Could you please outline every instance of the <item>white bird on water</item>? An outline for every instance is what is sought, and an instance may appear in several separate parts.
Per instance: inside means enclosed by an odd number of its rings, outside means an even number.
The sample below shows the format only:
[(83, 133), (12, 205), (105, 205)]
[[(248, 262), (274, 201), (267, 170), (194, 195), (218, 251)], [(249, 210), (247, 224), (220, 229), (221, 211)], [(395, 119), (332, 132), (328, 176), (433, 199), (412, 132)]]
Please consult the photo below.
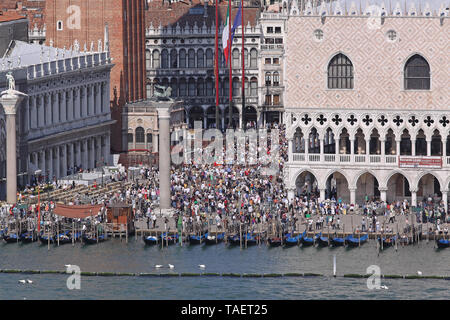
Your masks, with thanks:
[(65, 265), (66, 268), (70, 268), (71, 266), (72, 265), (69, 264)]
[(384, 289), (388, 289), (388, 287), (384, 285), (383, 284), (380, 288)]
[(168, 264), (168, 265), (170, 269), (174, 269), (174, 265), (170, 264)]
[(198, 265), (198, 267), (202, 269), (206, 268), (206, 266), (202, 264)]
[(155, 265), (155, 268), (161, 268), (163, 266), (161, 265)]
[(29, 279), (25, 280), (28, 282), (26, 283), (32, 284), (33, 282), (33, 281)]
[(417, 271), (417, 274), (420, 276), (422, 276), (422, 272), (421, 271)]
[(25, 284), (26, 282), (26, 280), (19, 280), (18, 282), (22, 284)]

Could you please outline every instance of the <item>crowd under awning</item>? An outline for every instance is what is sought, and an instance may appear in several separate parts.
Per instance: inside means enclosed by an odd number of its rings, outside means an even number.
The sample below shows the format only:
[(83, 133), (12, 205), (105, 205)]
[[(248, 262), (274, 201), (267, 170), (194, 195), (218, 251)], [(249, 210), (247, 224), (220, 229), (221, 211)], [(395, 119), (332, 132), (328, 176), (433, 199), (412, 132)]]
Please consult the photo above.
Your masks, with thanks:
[(83, 219), (92, 216), (96, 216), (101, 209), (103, 205), (67, 205), (57, 204), (54, 209), (52, 213), (68, 218)]

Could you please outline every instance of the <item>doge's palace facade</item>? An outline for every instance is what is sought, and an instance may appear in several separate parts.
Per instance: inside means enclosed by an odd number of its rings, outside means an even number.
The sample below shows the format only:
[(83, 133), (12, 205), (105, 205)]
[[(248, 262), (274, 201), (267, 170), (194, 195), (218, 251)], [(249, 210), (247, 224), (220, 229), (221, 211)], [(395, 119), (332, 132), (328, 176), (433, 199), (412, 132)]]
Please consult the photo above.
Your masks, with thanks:
[(448, 11), (443, 7), (437, 12), (426, 7), (419, 11), (412, 5), (406, 10), (398, 5), (392, 10), (384, 8), (375, 16), (368, 8), (360, 11), (353, 5), (346, 11), (336, 5), (331, 12), (327, 6), (292, 11), (287, 23), (287, 32), (285, 86), (285, 104), (289, 159), (284, 175), (290, 198), (302, 192), (317, 192), (322, 199), (335, 197), (351, 203), (362, 203), (367, 196), (390, 202), (407, 198), (414, 207), (424, 197), (433, 196), (447, 203), (450, 179), (450, 75), (450, 33)]

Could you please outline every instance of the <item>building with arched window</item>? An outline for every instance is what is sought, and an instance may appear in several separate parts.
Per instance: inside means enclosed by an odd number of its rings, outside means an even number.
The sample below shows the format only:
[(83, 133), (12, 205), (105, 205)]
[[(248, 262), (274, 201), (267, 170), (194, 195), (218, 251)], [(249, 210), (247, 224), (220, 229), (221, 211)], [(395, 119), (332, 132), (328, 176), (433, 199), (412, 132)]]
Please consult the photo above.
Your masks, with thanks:
[[(346, 12), (336, 6), (330, 11), (328, 5), (313, 9), (307, 6), (300, 16), (297, 6), (291, 4), (285, 9), (291, 14), (287, 20), (287, 40), (285, 79), (285, 120), (289, 150), (289, 160), (285, 168), (285, 182), (291, 198), (305, 191), (316, 192), (321, 199), (334, 198), (355, 204), (363, 204), (366, 198), (376, 198), (389, 203), (406, 199), (415, 206), (425, 198), (431, 197), (447, 204), (450, 179), (450, 113), (449, 108), (450, 58), (448, 48), (450, 30), (448, 12), (441, 10), (439, 15), (427, 9), (417, 10), (412, 6), (405, 12), (404, 8), (384, 9), (383, 17), (368, 15), (370, 8), (360, 10), (353, 6)], [(266, 69), (266, 84), (273, 85), (274, 74)]]

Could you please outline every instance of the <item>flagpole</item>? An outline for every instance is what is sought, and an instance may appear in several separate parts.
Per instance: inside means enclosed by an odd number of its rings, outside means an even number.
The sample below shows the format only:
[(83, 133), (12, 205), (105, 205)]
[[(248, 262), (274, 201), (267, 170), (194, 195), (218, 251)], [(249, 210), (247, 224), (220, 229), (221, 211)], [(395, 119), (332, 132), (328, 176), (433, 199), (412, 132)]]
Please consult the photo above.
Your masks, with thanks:
[(232, 44), (231, 37), (231, 0), (228, 0), (229, 6), (229, 19), (228, 23), (229, 33), (229, 40), (228, 38), (229, 44), (229, 49), (228, 53), (229, 59), (228, 57), (229, 69), (229, 117), (228, 128), (232, 128), (232, 76), (231, 55)]
[(218, 0), (216, 0), (215, 3), (216, 9), (215, 7), (216, 16), (216, 20), (215, 41), (215, 67), (216, 97), (215, 118), (216, 116), (216, 129), (219, 129), (219, 66), (218, 62), (219, 58), (218, 51), (218, 26), (219, 22), (218, 15)]
[(241, 18), (242, 38), (241, 40), (242, 44), (242, 105), (241, 120), (242, 126), (244, 126), (244, 122), (245, 102), (245, 62), (244, 41), (244, 15), (243, 0), (241, 0)]

